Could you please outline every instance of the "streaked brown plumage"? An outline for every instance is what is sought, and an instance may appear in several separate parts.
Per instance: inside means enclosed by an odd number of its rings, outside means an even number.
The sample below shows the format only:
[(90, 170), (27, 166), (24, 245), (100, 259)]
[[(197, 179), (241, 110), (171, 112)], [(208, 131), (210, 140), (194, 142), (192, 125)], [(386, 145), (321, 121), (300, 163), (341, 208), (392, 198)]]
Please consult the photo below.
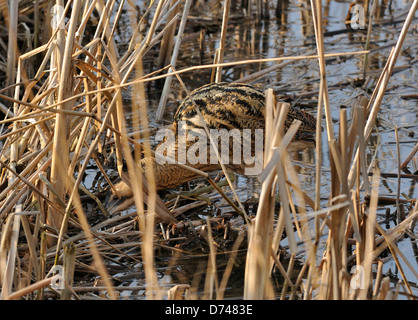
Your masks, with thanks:
[[(264, 93), (247, 84), (231, 83), (213, 83), (198, 88), (191, 93), (194, 102), (199, 109), (208, 129), (253, 129), (265, 129), (265, 97)], [(175, 164), (158, 164), (155, 158), (143, 159), (138, 164), (143, 171), (146, 162), (151, 162), (155, 169), (157, 189), (173, 188), (197, 177), (197, 174)], [(192, 101), (188, 96), (179, 107), (175, 115), (171, 129), (178, 137), (179, 123), (182, 129), (188, 132), (192, 129), (203, 129), (203, 125)], [(315, 133), (316, 121), (312, 115), (290, 107), (286, 123), (286, 129), (296, 118), (302, 122), (295, 139), (312, 139)], [(207, 164), (201, 163), (191, 164), (187, 161), (187, 165), (206, 172), (220, 170), (220, 164)], [(242, 172), (242, 166), (236, 165), (229, 165), (228, 167), (235, 171)], [(175, 150), (175, 159), (178, 159), (178, 149), (176, 145)], [(194, 143), (188, 141), (186, 150)]]

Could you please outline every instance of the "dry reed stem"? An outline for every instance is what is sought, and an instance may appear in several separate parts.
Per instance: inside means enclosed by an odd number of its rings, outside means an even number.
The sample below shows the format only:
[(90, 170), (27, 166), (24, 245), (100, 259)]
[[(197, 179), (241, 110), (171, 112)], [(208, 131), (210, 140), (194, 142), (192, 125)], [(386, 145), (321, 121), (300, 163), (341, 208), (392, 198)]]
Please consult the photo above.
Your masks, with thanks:
[[(368, 50), (370, 49), (371, 34), (372, 30), (373, 22), (373, 17), (375, 14), (377, 7), (377, 1), (373, 1), (372, 7), (369, 16), (368, 23), (368, 27), (367, 32), (365, 49)], [(369, 58), (368, 54), (365, 54), (364, 58), (363, 67), (363, 77), (365, 80), (366, 76), (368, 63), (368, 58)], [(369, 6), (365, 7), (368, 8), (368, 7)]]
[(399, 139), (398, 128), (395, 124), (395, 138), (397, 154), (397, 165), (398, 163), (397, 170), (397, 185), (396, 198), (397, 218), (397, 223), (401, 222), (401, 212), (400, 203), (399, 199), (400, 199), (401, 179), (401, 165), (400, 150)]
[[(154, 239), (154, 218), (156, 214), (156, 200), (158, 196), (156, 193), (156, 180), (153, 167), (147, 164), (146, 168), (146, 177), (149, 184), (149, 194), (150, 198), (148, 206), (148, 212), (151, 213), (144, 221), (144, 209), (140, 207), (143, 206), (143, 201), (140, 196), (135, 198), (136, 206), (140, 209), (138, 217), (144, 229), (140, 229), (145, 234), (142, 238), (142, 253), (145, 266), (147, 285), (151, 285), (153, 290), (160, 292), (155, 268), (154, 267), (154, 251), (153, 247)], [(139, 116), (139, 122), (137, 118), (137, 123), (140, 123), (143, 128), (149, 128), (147, 110), (145, 102), (145, 87), (141, 84), (139, 84), (133, 88), (134, 94), (139, 98), (135, 101), (140, 101), (141, 105), (133, 104), (133, 115)], [(145, 134), (146, 141), (144, 151), (145, 149), (145, 157), (151, 157), (151, 147), (149, 143), (149, 137)], [(138, 76), (142, 76), (142, 60), (138, 60), (136, 64), (136, 73)], [(140, 152), (136, 152), (135, 158), (136, 162), (140, 160)], [(150, 299), (154, 298), (161, 299), (159, 295), (155, 295), (151, 294)], [(142, 175), (139, 178), (139, 185), (142, 187), (141, 179)], [(140, 193), (142, 196), (142, 188), (140, 188)], [(138, 130), (140, 128), (133, 126)], [(136, 120), (134, 116), (132, 120)]]
[(390, 294), (390, 277), (385, 277), (382, 281), (382, 282), (379, 294), (377, 300), (386, 300)]
[[(315, 241), (312, 239), (309, 222), (309, 216), (306, 211), (306, 204), (309, 203), (308, 199), (309, 199), (301, 189), (299, 178), (288, 156), (285, 151), (284, 158), (286, 159), (287, 167), (286, 166), (288, 178), (293, 183), (287, 182), (289, 186), (291, 186), (295, 193), (296, 200), (295, 202), (298, 207), (298, 212), (299, 218), (297, 218), (293, 207), (292, 209), (294, 216), (294, 222), (298, 229), (297, 230), (300, 238), (303, 241), (306, 254), (305, 264), (302, 269), (305, 269), (305, 265), (312, 266), (311, 270), (312, 270), (311, 276), (314, 279), (318, 279), (319, 275), (316, 269), (316, 252)], [(298, 278), (300, 283), (303, 272), (305, 271), (301, 270), (301, 273)], [(292, 288), (292, 294), (294, 294), (298, 284), (296, 284), (296, 287)], [(291, 196), (289, 191), (289, 200), (292, 200)], [(314, 208), (313, 202), (310, 207)]]
[[(271, 241), (274, 239), (278, 239), (273, 232), (272, 227), (274, 218), (275, 186), (277, 181), (279, 184), (279, 191), (282, 202), (280, 217), (284, 217), (283, 221), (286, 228), (289, 241), (292, 252), (296, 252), (296, 243), (293, 236), (293, 227), (290, 221), (291, 217), (287, 195), (287, 188), (284, 177), (286, 176), (281, 157), (285, 152), (287, 146), (293, 138), (300, 124), (297, 120), (288, 130), (282, 139), (281, 137), (283, 126), (289, 108), (288, 104), (279, 105), (274, 109), (275, 101), (274, 96), (271, 89), (266, 92), (266, 119), (274, 119), (272, 120), (266, 120), (265, 149), (265, 163), (264, 170), (259, 178), (262, 182), (262, 187), (260, 195), (259, 205), (254, 225), (249, 226), (249, 241), (245, 276), (244, 299), (266, 299), (271, 293), (271, 285), (269, 279), (271, 268), (270, 260), (272, 247), (277, 249), (278, 244)], [(273, 147), (277, 148), (273, 151)]]
[(10, 300), (17, 300), (26, 295), (33, 292), (44, 288), (44, 287), (48, 286), (52, 283), (54, 283), (60, 279), (60, 275), (56, 275), (49, 278), (44, 279), (34, 283), (11, 294), (7, 299)]
[[(245, 272), (244, 293), (244, 299), (264, 299), (266, 294), (265, 289), (266, 288), (270, 270), (266, 265), (266, 263), (270, 257), (271, 243), (271, 228), (274, 217), (272, 213), (274, 197), (273, 202), (270, 193), (272, 187), (272, 182), (274, 179), (274, 174), (269, 174), (264, 180), (260, 179), (262, 182), (262, 186), (259, 203), (263, 205), (258, 207), (256, 219), (254, 224), (249, 226), (248, 234), (249, 240)], [(265, 117), (266, 121), (265, 134), (264, 162), (270, 161), (271, 156), (271, 148), (274, 147), (273, 141), (275, 125), (275, 107), (276, 101), (272, 89), (266, 90), (266, 112)], [(287, 115), (289, 104), (284, 105), (281, 119)], [(267, 225), (267, 229), (264, 229), (262, 235), (259, 231)], [(282, 134), (281, 130), (277, 130), (277, 134)]]
[(18, 15), (19, 1), (11, 1), (9, 3), (9, 7), (8, 14), (9, 12), (8, 23), (8, 40), (7, 61), (6, 82), (7, 87), (11, 85), (15, 82), (16, 73), (15, 75), (16, 59), (19, 55), (17, 44), (17, 37)]
[(405, 169), (408, 165), (408, 164), (414, 156), (418, 151), (418, 142), (415, 146), (402, 163), (400, 167), (401, 170), (405, 170)]
[(190, 298), (189, 295), (190, 297), (189, 291), (190, 293), (190, 285), (186, 284), (179, 284), (181, 285), (176, 285), (168, 290), (166, 294), (167, 298), (167, 300), (186, 300)]
[[(412, 270), (414, 270), (408, 261), (399, 249), (395, 246), (389, 243), (388, 242), (388, 247), (394, 260), (397, 267), (400, 272), (403, 281), (407, 289), (408, 292), (412, 297), (413, 293), (406, 276), (401, 264), (399, 262), (397, 255), (398, 253), (407, 263), (408, 267)], [(382, 228), (380, 226), (376, 228), (380, 231)], [(415, 274), (416, 276), (416, 272), (413, 271)]]
[(217, 252), (214, 239), (212, 234), (212, 230), (210, 220), (208, 215), (206, 222), (207, 238), (206, 240), (209, 246), (209, 251), (206, 275), (204, 289), (205, 287), (205, 291), (204, 298), (207, 299), (213, 300), (215, 296), (219, 291), (219, 284), (217, 274), (216, 256), (216, 252)]
[(294, 285), (292, 291), (290, 295), (289, 300), (294, 300), (296, 297), (297, 290), (300, 286), (302, 287), (301, 289), (303, 290), (303, 283), (302, 285), (303, 277), (306, 273), (306, 269), (313, 265), (310, 263), (304, 263), (301, 269)]
[[(46, 274), (46, 261), (47, 247), (47, 243), (46, 228), (43, 227), (38, 229), (40, 229), (40, 239), (39, 260), (40, 277), (44, 277), (42, 276)], [(43, 299), (44, 291), (43, 287), (40, 287), (37, 291), (37, 297), (38, 301)], [(39, 228), (40, 223), (40, 219), (36, 221)]]
[[(34, 167), (38, 165), (41, 159), (43, 159), (45, 156), (49, 151), (51, 144), (50, 142), (46, 147), (42, 150), (38, 154), (31, 162), (27, 164), (25, 168), (19, 175), (23, 177), (28, 175)], [(18, 183), (19, 179), (16, 179), (9, 185), (0, 193), (0, 199), (4, 198), (11, 190), (15, 189)], [(0, 210), (0, 219), (3, 219), (3, 216), (8, 212), (6, 212), (1, 209)], [(50, 161), (45, 161), (46, 164)]]
[(63, 266), (64, 270), (63, 281), (67, 284), (61, 293), (61, 300), (70, 300), (71, 298), (72, 293), (70, 289), (68, 288), (71, 288), (73, 284), (73, 280), (75, 264), (75, 246), (72, 242), (70, 244), (64, 247), (64, 256), (63, 261), (64, 259)]
[[(367, 173), (366, 147), (366, 142), (363, 135), (365, 122), (364, 115), (365, 115), (365, 111), (362, 105), (356, 106), (357, 110), (357, 117), (358, 115), (357, 122), (358, 147), (359, 155), (359, 167), (362, 175), (365, 188), (367, 194), (370, 194), (370, 190), (368, 178)], [(360, 184), (359, 187), (360, 190)]]
[(375, 301), (379, 292), (382, 281), (383, 273), (382, 274), (383, 266), (383, 262), (380, 260), (378, 260), (378, 268), (376, 274), (375, 282), (373, 291), (373, 295), (372, 296)]
[[(320, 210), (320, 198), (321, 194), (320, 190), (321, 186), (321, 175), (322, 177), (321, 171), (323, 159), (322, 158), (322, 140), (321, 136), (322, 126), (321, 124), (322, 120), (323, 108), (322, 108), (324, 93), (324, 84), (321, 80), (319, 90), (317, 110), (317, 116), (315, 138), (315, 153), (316, 157), (315, 172), (315, 210)], [(316, 225), (319, 223), (317, 221)]]
[[(361, 243), (361, 236), (359, 230), (358, 220), (356, 218), (354, 214), (354, 209), (355, 203), (351, 201), (352, 199), (350, 193), (347, 179), (348, 175), (349, 168), (349, 164), (348, 160), (352, 157), (348, 157), (349, 151), (354, 148), (354, 140), (350, 146), (349, 142), (347, 123), (347, 111), (344, 107), (340, 111), (340, 132), (339, 145), (341, 153), (341, 175), (340, 179), (342, 191), (343, 196), (345, 194), (348, 201), (350, 201), (350, 206), (348, 211), (349, 219), (351, 220), (346, 222), (350, 222), (353, 229), (354, 235), (357, 241)], [(340, 241), (342, 241), (342, 248), (344, 251), (342, 254), (343, 263), (343, 267), (346, 268), (345, 260), (346, 254), (345, 250), (346, 246), (345, 241), (346, 237), (342, 236), (344, 232), (343, 230), (339, 230), (341, 236)], [(342, 211), (340, 211), (342, 218), (340, 222), (343, 229), (343, 222), (345, 215)]]
[(100, 254), (98, 251), (91, 232), (90, 227), (81, 204), (78, 194), (77, 193), (74, 199), (74, 203), (75, 209), (86, 238), (90, 246), (91, 253), (93, 257), (96, 267), (101, 279), (106, 287), (109, 295), (111, 299), (116, 299), (116, 294), (113, 288), (111, 281)]
[[(182, 17), (177, 34), (176, 42), (173, 51), (170, 63), (171, 68), (175, 68), (177, 60), (179, 49), (180, 51), (181, 39), (186, 25), (187, 17), (193, 0), (186, 0), (183, 11)], [(160, 100), (156, 115), (156, 121), (159, 122), (161, 121), (163, 116), (166, 104), (167, 96), (171, 87), (172, 75), (168, 74), (168, 75), (165, 81), (163, 91)], [(170, 73), (170, 68), (169, 71)]]
[[(38, 263), (37, 248), (36, 250), (37, 242), (37, 238), (33, 239), (35, 238), (32, 236), (31, 230), (28, 219), (25, 215), (21, 217), (21, 222), (24, 230), (25, 236), (27, 240), (30, 257), (30, 260), (28, 270), (29, 274), (31, 272), (33, 267), (33, 272), (35, 277), (35, 281), (39, 281), (41, 277)], [(29, 276), (27, 280), (26, 286), (30, 285), (31, 278)]]
[(288, 265), (287, 276), (286, 278), (285, 276), (285, 281), (284, 281), (282, 290), (280, 300), (285, 300), (287, 291), (288, 289), (286, 288), (290, 285), (292, 290), (294, 290), (294, 286), (290, 280), (289, 282), (289, 278), (293, 270), (295, 261), (296, 253), (291, 253), (291, 257)]
[[(370, 112), (364, 131), (364, 138), (367, 143), (370, 136), (373, 125), (374, 126), (378, 112), (380, 108), (390, 77), (392, 74), (393, 70), (409, 28), (418, 7), (418, 0), (414, 0), (414, 2), (412, 3), (396, 44), (392, 49), (391, 53), (388, 58), (387, 62), (382, 72), (367, 108)], [(355, 172), (359, 158), (359, 149), (357, 148), (350, 172), (349, 177), (349, 184), (350, 188), (354, 184)]]
[[(287, 187), (284, 177), (286, 177), (287, 173), (285, 168), (285, 164), (282, 158), (282, 154), (286, 155), (285, 149), (283, 152), (281, 152), (279, 157), (277, 157), (276, 173), (278, 178), (278, 185), (279, 193), (281, 201), (281, 205), (283, 209), (284, 220), (287, 238), (289, 242), (289, 247), (291, 254), (297, 253), (297, 246), (295, 238), (293, 232), (293, 225), (291, 219), (292, 216), (289, 207), (289, 201)], [(286, 141), (285, 139), (289, 133), (290, 137), (293, 138), (293, 136), (296, 132), (301, 122), (296, 121), (289, 129), (283, 139), (282, 143)]]
[(317, 48), (320, 71), (320, 75), (322, 86), (323, 96), (323, 100), (325, 112), (328, 141), (335, 139), (334, 134), (331, 115), (331, 111), (329, 99), (327, 82), (326, 78), (325, 61), (325, 56), (323, 36), (323, 30), (322, 7), (321, 2), (317, 0), (311, 0), (311, 4), (315, 34)]
[[(25, 178), (20, 174), (19, 174), (5, 163), (4, 162), (0, 160), (0, 164), (4, 167), (12, 174), (17, 177), (17, 179), (21, 181), (36, 194), (38, 195), (46, 201), (50, 206), (59, 211), (63, 210), (62, 209), (59, 205), (51, 201), (39, 190), (35, 187), (31, 181), (31, 180), (35, 179), (34, 178), (33, 174), (30, 180)], [(2, 212), (7, 213), (9, 210), (11, 205), (9, 202), (8, 207), (2, 208)], [(19, 197), (17, 197), (13, 200), (14, 202), (12, 206), (13, 206), (19, 201)], [(22, 191), (19, 192), (22, 194)]]
[[(331, 198), (338, 195), (339, 184), (344, 180), (345, 172), (344, 164), (341, 159), (341, 155), (336, 143), (332, 121), (325, 67), (322, 12), (322, 7), (321, 2), (312, 0), (311, 3), (316, 42), (317, 46), (321, 81), (319, 94), (322, 95), (319, 100), (323, 99), (326, 123), (326, 127), (330, 154), (331, 174)], [(343, 238), (343, 222), (344, 217), (338, 211), (331, 214), (331, 229), (327, 241), (328, 245), (326, 253), (323, 258), (328, 262), (324, 264), (322, 271), (322, 277), (320, 291), (320, 297), (323, 299), (340, 299), (341, 295), (339, 288), (341, 287), (338, 275), (341, 268), (341, 254), (345, 254), (340, 250), (345, 247), (342, 242)], [(320, 165), (317, 163), (316, 174), (318, 180), (320, 173)], [(319, 197), (317, 193), (316, 198), (316, 205), (319, 206)], [(316, 192), (319, 192), (320, 181), (317, 181), (317, 187)], [(318, 111), (322, 106), (318, 103)], [(347, 192), (347, 188), (343, 187), (343, 191)], [(321, 150), (317, 149), (317, 156)]]
[[(2, 229), (2, 231), (0, 245), (0, 274), (3, 275), (6, 273), (7, 259), (9, 244), (9, 237), (12, 227), (12, 225), (13, 219), (9, 219), (3, 224)], [(4, 276), (0, 277), (0, 285), (4, 286), (3, 285)]]
[[(223, 62), (227, 32), (228, 23), (230, 11), (231, 0), (225, 0), (224, 3), (223, 17), (222, 20), (221, 33), (219, 47), (216, 51), (215, 54), (214, 60), (214, 64), (218, 64), (222, 62)], [(222, 81), (222, 67), (218, 66), (215, 71), (215, 77), (214, 82), (219, 83)], [(213, 80), (213, 75), (212, 78)]]
[[(14, 281), (15, 273), (15, 267), (17, 252), (17, 246), (19, 235), (20, 225), (20, 221), (21, 217), (18, 213), (21, 211), (22, 207), (20, 204), (16, 207), (16, 211), (13, 217), (13, 227), (11, 228), (10, 243), (7, 257), (7, 261), (4, 268), (4, 273), (2, 279), (2, 286), (1, 299), (8, 299), (12, 292), (12, 286)], [(1, 246), (4, 247), (4, 245)]]
[(235, 263), (236, 257), (238, 253), (240, 245), (244, 239), (244, 232), (240, 232), (232, 248), (232, 253), (229, 259), (220, 283), (216, 298), (218, 300), (223, 300), (226, 287), (234, 265)]
[[(68, 157), (69, 149), (67, 137), (68, 133), (68, 124), (70, 120), (63, 114), (58, 113), (56, 116), (56, 124), (54, 134), (53, 146), (52, 155), (53, 153), (51, 168), (51, 181), (57, 193), (56, 195), (52, 194), (50, 196), (51, 201), (54, 201), (56, 197), (59, 199), (64, 199), (65, 189), (66, 189), (67, 171), (69, 161)], [(57, 59), (62, 59), (57, 64), (58, 68), (62, 65), (60, 72), (60, 81), (58, 89), (58, 102), (60, 102), (73, 94), (73, 81), (71, 57), (73, 50), (73, 44), (75, 40), (75, 35), (77, 24), (78, 15), (81, 8), (81, 1), (75, 0), (71, 16), (69, 29), (65, 44), (65, 51), (61, 52)], [(62, 227), (63, 217), (55, 210), (51, 208), (48, 215), (47, 220), (48, 224), (54, 225), (58, 228)], [(71, 110), (75, 103), (69, 102), (58, 106), (58, 110)], [(61, 41), (60, 36), (65, 37), (62, 34), (65, 30), (58, 31), (58, 42), (60, 45)]]
[(369, 291), (372, 287), (373, 278), (372, 275), (372, 264), (375, 257), (373, 253), (375, 246), (375, 238), (376, 218), (378, 195), (379, 186), (380, 178), (380, 173), (376, 170), (374, 173), (372, 183), (371, 198), (369, 207), (369, 211), (366, 217), (365, 237), (364, 260), (362, 261), (362, 265), (364, 269), (364, 286), (360, 288), (359, 299), (366, 300), (368, 297)]
[(274, 263), (277, 267), (280, 273), (288, 284), (290, 284), (293, 288), (294, 286), (294, 285), (291, 280), (283, 265), (280, 261), (277, 255), (272, 251), (271, 250), (271, 255)]
[[(284, 67), (288, 65), (293, 63), (293, 61), (285, 61), (283, 62), (264, 69), (262, 70), (243, 77), (239, 79), (232, 81), (232, 83), (246, 83), (256, 81), (257, 79), (262, 77), (271, 72)], [(312, 51), (308, 53), (313, 53), (313, 51)]]

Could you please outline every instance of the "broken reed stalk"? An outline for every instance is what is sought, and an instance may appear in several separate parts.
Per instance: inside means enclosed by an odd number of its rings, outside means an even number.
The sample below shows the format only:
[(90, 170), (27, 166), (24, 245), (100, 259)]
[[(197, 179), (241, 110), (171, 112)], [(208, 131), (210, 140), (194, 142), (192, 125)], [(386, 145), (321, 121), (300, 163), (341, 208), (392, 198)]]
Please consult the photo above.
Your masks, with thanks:
[(205, 293), (204, 298), (206, 299), (213, 300), (215, 296), (215, 293), (219, 292), (219, 284), (217, 275), (216, 256), (216, 247), (214, 244), (214, 240), (213, 238), (211, 225), (210, 221), (209, 216), (207, 216), (206, 223), (207, 231), (206, 240), (209, 246), (209, 252), (205, 282)]
[[(28, 270), (33, 270), (34, 277), (35, 281), (40, 280), (41, 276), (39, 267), (38, 262), (38, 254), (37, 249), (38, 239), (33, 237), (31, 227), (29, 223), (28, 217), (22, 214), (21, 218), (21, 222), (28, 245), (29, 252), (30, 258), (29, 263)], [(31, 282), (32, 277), (27, 276), (25, 282), (22, 281), (22, 287), (29, 286)], [(36, 231), (34, 235), (37, 235)], [(39, 217), (39, 211), (38, 214)]]
[[(138, 173), (139, 178), (138, 182), (139, 192), (135, 197), (135, 202), (138, 209), (138, 213), (141, 229), (143, 232), (141, 249), (143, 257), (146, 277), (147, 289), (151, 289), (149, 295), (149, 299), (155, 298), (160, 299), (162, 298), (158, 284), (157, 274), (154, 265), (154, 226), (155, 222), (157, 197), (156, 190), (156, 180), (153, 166), (147, 163), (145, 176), (149, 186), (148, 216), (145, 215), (145, 211), (143, 207), (144, 202), (142, 196), (143, 192), (142, 187), (142, 173)], [(139, 84), (133, 87), (133, 92), (136, 97), (135, 101), (140, 103), (132, 103), (133, 113), (133, 120), (138, 122), (138, 127), (133, 126), (139, 131), (139, 123), (143, 129), (149, 128), (144, 84)], [(149, 142), (149, 136), (145, 133), (145, 147), (144, 149), (145, 157), (151, 157), (151, 146)], [(142, 59), (138, 59), (135, 72), (138, 77), (141, 77), (143, 73), (142, 64)], [(135, 150), (135, 161), (138, 162), (141, 156), (140, 150)], [(154, 296), (154, 292), (158, 293)], [(128, 152), (131, 150), (128, 148)]]
[[(7, 67), (6, 76), (6, 84), (11, 84), (16, 81), (16, 82), (20, 82), (20, 65), (18, 65), (18, 74), (16, 77), (15, 71), (16, 63), (16, 59), (19, 55), (17, 44), (17, 37), (18, 9), (18, 2), (14, 1), (13, 3), (10, 3), (9, 20), (9, 31), (8, 38), (9, 44), (7, 54), (8, 63)], [(16, 164), (18, 160), (19, 146), (19, 140), (17, 139), (11, 143), (10, 148), (10, 164), (12, 169), (16, 171)], [(16, 178), (10, 171), (8, 179), (9, 183), (13, 183)], [(19, 86), (16, 86), (14, 92), (14, 98), (18, 100), (19, 94)], [(13, 113), (17, 115), (18, 109), (18, 104), (13, 103)], [(13, 123), (13, 130), (16, 130), (18, 126), (17, 123)], [(12, 96), (12, 89), (10, 89), (10, 96)], [(7, 288), (6, 290), (6, 294), (9, 294)]]
[(20, 299), (24, 296), (34, 292), (42, 289), (48, 286), (52, 283), (54, 283), (60, 279), (60, 275), (55, 275), (55, 276), (41, 280), (21, 289), (17, 291), (12, 293), (7, 299), (10, 300), (16, 300)]
[[(359, 170), (363, 178), (363, 181), (365, 188), (367, 194), (370, 194), (370, 190), (367, 172), (366, 146), (366, 142), (363, 135), (365, 123), (365, 109), (363, 105), (360, 104), (355, 106), (356, 110), (357, 120), (357, 133), (358, 141), (359, 163)], [(358, 184), (358, 191), (360, 188), (360, 184)]]
[(73, 280), (75, 265), (75, 253), (76, 253), (75, 249), (75, 245), (74, 243), (70, 243), (64, 247), (64, 260), (63, 264), (64, 272), (63, 278), (64, 282), (66, 285), (61, 294), (61, 300), (70, 300), (71, 298), (72, 292), (69, 288), (73, 287)]
[(232, 248), (232, 252), (231, 256), (230, 256), (226, 267), (221, 280), (218, 291), (217, 292), (217, 297), (216, 295), (217, 300), (223, 300), (226, 287), (234, 265), (235, 263), (237, 254), (241, 244), (244, 239), (244, 232), (240, 232)]
[(400, 167), (401, 170), (405, 170), (408, 165), (408, 164), (414, 156), (418, 151), (418, 143), (417, 143), (412, 150), (405, 159), (402, 163)]

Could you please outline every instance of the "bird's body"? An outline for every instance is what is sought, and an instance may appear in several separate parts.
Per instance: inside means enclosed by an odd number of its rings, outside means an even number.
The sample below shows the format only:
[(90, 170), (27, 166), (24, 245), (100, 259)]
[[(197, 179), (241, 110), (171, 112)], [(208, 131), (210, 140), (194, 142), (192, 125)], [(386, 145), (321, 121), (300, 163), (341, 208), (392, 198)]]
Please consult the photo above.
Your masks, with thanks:
[[(265, 129), (265, 94), (250, 85), (238, 83), (224, 83), (212, 83), (201, 87), (193, 91), (191, 95), (203, 118), (210, 129)], [(289, 127), (293, 120), (299, 120), (302, 122), (296, 137), (297, 140), (306, 137), (313, 137), (315, 132), (316, 124), (315, 118), (310, 114), (294, 108), (289, 109), (285, 126)], [(177, 123), (181, 121), (186, 121), (190, 128), (203, 127), (194, 105), (188, 96), (179, 107), (175, 115), (172, 127), (173, 131), (177, 127)]]
[[(183, 150), (180, 146), (180, 134), (204, 130), (203, 119), (208, 130), (223, 130), (229, 132), (236, 129), (240, 132), (249, 128), (253, 134), (256, 129), (265, 129), (265, 97), (264, 93), (247, 84), (229, 83), (212, 83), (196, 89), (182, 102), (177, 111), (170, 129), (175, 139), (172, 143), (172, 150), (171, 157), (177, 161), (185, 152), (189, 156), (183, 164), (205, 172), (209, 172), (221, 169), (219, 163), (208, 160), (210, 152), (210, 142), (208, 138), (204, 149), (193, 146), (195, 141), (186, 141)], [(144, 172), (146, 162), (153, 164), (156, 179), (157, 189), (164, 189), (173, 188), (198, 176), (196, 173), (174, 163), (162, 163), (153, 158), (140, 159), (139, 166)], [(295, 139), (303, 139), (314, 136), (316, 121), (312, 115), (290, 107), (285, 125), (287, 129), (296, 118), (302, 122)], [(243, 163), (233, 163), (231, 152), (228, 168), (243, 173)], [(204, 154), (207, 161), (190, 161), (190, 153), (198, 158)], [(167, 147), (167, 137), (156, 148), (156, 152)], [(253, 154), (256, 146), (252, 140), (249, 145)], [(236, 137), (228, 134), (231, 149), (233, 141)], [(243, 138), (240, 144), (246, 144)], [(165, 149), (164, 156), (169, 154)], [(197, 151), (190, 152), (194, 147)], [(260, 146), (262, 151), (263, 139)], [(201, 113), (197, 113), (196, 106)], [(246, 150), (244, 145), (241, 150)], [(217, 147), (221, 147), (220, 141)]]

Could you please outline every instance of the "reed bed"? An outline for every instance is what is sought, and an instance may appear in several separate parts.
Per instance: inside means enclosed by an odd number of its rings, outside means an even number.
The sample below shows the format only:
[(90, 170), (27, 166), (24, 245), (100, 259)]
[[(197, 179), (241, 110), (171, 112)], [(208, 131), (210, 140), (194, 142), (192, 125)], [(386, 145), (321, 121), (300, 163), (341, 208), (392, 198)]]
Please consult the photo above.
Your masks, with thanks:
[[(397, 299), (400, 292), (409, 299), (417, 299), (410, 283), (418, 279), (417, 270), (398, 248), (397, 242), (407, 235), (415, 237), (414, 227), (418, 214), (416, 199), (395, 198), (398, 218), (396, 226), (385, 230), (377, 223), (376, 216), (379, 205), (384, 199), (378, 195), (383, 173), (376, 169), (368, 171), (367, 147), (390, 79), (418, 5), (417, 0), (413, 1), (404, 20), (402, 29), (369, 99), (360, 96), (353, 108), (353, 121), (348, 121), (347, 109), (340, 109), (338, 132), (334, 132), (329, 93), (334, 88), (327, 78), (326, 59), (370, 54), (370, 50), (329, 54), (324, 49), (323, 9), (319, 0), (310, 0), (317, 49), (304, 55), (223, 62), (225, 42), (234, 1), (222, 1), (221, 18), (215, 21), (221, 29), (220, 45), (212, 64), (178, 67), (178, 59), (185, 31), (190, 22), (201, 23), (190, 10), (198, 10), (199, 2), (171, 0), (152, 2), (138, 13), (128, 1), (78, 0), (59, 1), (10, 1), (0, 1), (0, 8), (8, 38), (6, 65), (1, 65), (5, 85), (0, 91), (0, 105), (5, 117), (0, 122), (0, 183), (0, 282), (2, 299), (163, 299), (224, 299), (227, 287), (238, 281), (242, 284), (244, 299)], [(316, 97), (318, 124), (315, 146), (315, 196), (311, 197), (303, 188), (289, 153), (289, 147), (300, 123), (295, 122), (285, 133), (283, 127), (289, 104), (278, 99), (272, 89), (266, 90), (266, 122), (264, 164), (259, 198), (252, 213), (247, 202), (242, 203), (235, 190), (233, 179), (225, 171), (225, 180), (218, 181), (207, 174), (201, 173), (210, 183), (194, 192), (180, 192), (162, 197), (156, 192), (154, 170), (149, 166), (143, 174), (134, 163), (143, 155), (152, 155), (151, 135), (157, 128), (150, 128), (150, 111), (145, 88), (163, 80), (164, 84), (156, 115), (157, 122), (162, 120), (173, 82), (178, 82), (188, 92), (183, 80), (191, 72), (212, 72), (212, 81), (221, 82), (224, 68), (268, 62), (277, 64), (239, 80), (250, 82), (292, 62), (305, 60), (318, 60), (320, 82), (318, 91), (300, 94)], [(122, 213), (108, 212), (104, 195), (114, 188), (115, 175), (128, 182), (133, 192), (131, 209)], [(203, 219), (187, 218), (188, 213), (222, 198), (232, 207), (228, 213)], [(269, 18), (268, 1), (245, 1), (242, 13), (259, 21)], [(388, 250), (403, 280), (393, 286), (383, 273), (381, 253)], [(321, 200), (322, 156), (330, 158), (330, 193), (326, 206)], [(179, 264), (195, 275), (189, 280), (177, 275), (177, 284), (164, 283), (162, 275), (175, 275)], [(100, 177), (101, 185), (90, 189), (84, 186), (86, 175), (92, 167)], [(417, 151), (416, 146), (407, 158), (398, 160), (398, 179)], [(123, 46), (115, 39), (123, 22), (127, 39)], [(143, 66), (151, 60), (159, 67), (148, 73)], [(25, 33), (21, 33), (20, 16), (26, 16)], [(405, 264), (416, 279), (407, 279), (404, 268)], [(321, 129), (323, 116), (327, 139), (322, 139)], [(237, 281), (235, 271), (237, 265), (243, 266)], [(328, 146), (329, 154), (321, 154), (324, 143)], [(136, 279), (136, 285), (125, 285), (130, 279)], [(281, 4), (271, 1), (279, 13)], [(277, 211), (277, 194), (281, 205)], [(188, 263), (199, 258), (199, 264)]]

